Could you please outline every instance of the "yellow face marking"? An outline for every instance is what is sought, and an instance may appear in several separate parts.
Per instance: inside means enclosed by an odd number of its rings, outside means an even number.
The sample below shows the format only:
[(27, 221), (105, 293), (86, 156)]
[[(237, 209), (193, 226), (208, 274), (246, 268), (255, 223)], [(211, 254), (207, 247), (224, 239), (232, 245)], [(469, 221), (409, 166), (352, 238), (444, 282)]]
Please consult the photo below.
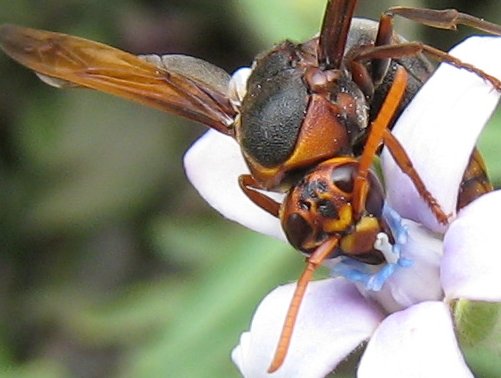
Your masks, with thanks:
[(374, 242), (378, 232), (380, 232), (380, 226), (377, 219), (373, 217), (363, 217), (357, 224), (354, 231), (342, 238), (340, 246), (343, 251), (349, 255), (355, 255), (359, 253), (366, 253), (373, 249)]
[(344, 205), (339, 209), (339, 219), (330, 219), (324, 221), (324, 231), (328, 233), (340, 232), (345, 230), (353, 224), (353, 213), (352, 209), (351, 204), (348, 203)]

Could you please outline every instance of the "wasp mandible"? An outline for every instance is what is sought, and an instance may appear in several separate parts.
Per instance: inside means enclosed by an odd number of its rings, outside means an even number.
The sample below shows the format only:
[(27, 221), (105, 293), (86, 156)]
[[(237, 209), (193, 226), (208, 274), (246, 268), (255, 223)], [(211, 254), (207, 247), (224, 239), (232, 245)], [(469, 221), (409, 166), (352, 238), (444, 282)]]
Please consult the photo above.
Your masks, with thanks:
[[(409, 177), (440, 223), (447, 223), (448, 217), (426, 187), (405, 151), (391, 132), (395, 120), (434, 70), (425, 55), (472, 72), (490, 82), (496, 90), (501, 91), (501, 82), (475, 67), (462, 62), (446, 53), (420, 42), (408, 42), (393, 31), (393, 17), (399, 16), (436, 28), (455, 29), (460, 23), (501, 36), (501, 27), (451, 9), (442, 11), (401, 7), (390, 8), (376, 21), (353, 18), (356, 0), (328, 0), (319, 36), (303, 43), (283, 42), (256, 57), (249, 75), (230, 76), (218, 67), (196, 58), (180, 55), (136, 56), (103, 44), (68, 35), (10, 25), (0, 26), (0, 45), (9, 56), (34, 71), (47, 83), (57, 87), (76, 86), (94, 89), (115, 95), (198, 122), (236, 139), (251, 173), (240, 177), (239, 184), (246, 195), (256, 204), (279, 219), (290, 243), (308, 256), (306, 268), (298, 283), (270, 371), (277, 370), (285, 358), (301, 300), (314, 270), (326, 259), (344, 256), (369, 264), (383, 264), (386, 258), (374, 245), (378, 233), (392, 235), (382, 216), (384, 193), (378, 178), (371, 168), (373, 159), (383, 144), (388, 148), (398, 165)], [(465, 174), (458, 202), (459, 209), (491, 189), (481, 157), (475, 149)], [(285, 192), (285, 200), (280, 204), (264, 194), (261, 190)]]

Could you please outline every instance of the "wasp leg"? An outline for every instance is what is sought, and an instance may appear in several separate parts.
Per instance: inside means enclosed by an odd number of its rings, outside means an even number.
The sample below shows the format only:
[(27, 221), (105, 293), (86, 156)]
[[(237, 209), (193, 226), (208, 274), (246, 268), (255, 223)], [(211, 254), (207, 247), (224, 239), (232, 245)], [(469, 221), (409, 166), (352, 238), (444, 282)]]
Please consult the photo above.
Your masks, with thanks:
[(407, 73), (403, 68), (399, 68), (396, 73), (395, 78), (381, 109), (378, 115), (371, 126), (371, 131), (364, 148), (364, 150), (359, 160), (359, 167), (355, 181), (353, 192), (352, 206), (357, 217), (361, 216), (365, 208), (365, 204), (368, 188), (367, 175), (373, 159), (381, 143), (385, 144), (399, 167), (412, 181), (419, 194), (429, 206), (439, 222), (446, 225), (449, 218), (443, 211), (437, 201), (427, 189), (404, 149), (388, 128), (399, 106), (405, 92), (407, 81)]
[(375, 120), (372, 122), (369, 136), (364, 146), (363, 152), (359, 160), (359, 167), (354, 182), (352, 206), (353, 206), (355, 216), (357, 219), (362, 216), (365, 209), (366, 198), (369, 187), (367, 179), (368, 173), (379, 148), (384, 140), (386, 133), (389, 133), (388, 128), (392, 121), (399, 107), (407, 86), (408, 75), (404, 68), (399, 68), (396, 72), (393, 83)]
[(410, 178), (419, 194), (428, 205), (439, 222), (446, 225), (448, 222), (449, 216), (444, 213), (438, 202), (429, 191), (414, 167), (411, 160), (398, 140), (389, 130), (385, 130), (384, 139), (384, 143), (394, 160), (402, 171)]
[(390, 7), (383, 15), (393, 18), (396, 14), (397, 15), (415, 22), (436, 28), (452, 30), (456, 30), (458, 25), (463, 25), (467, 26), (496, 35), (501, 35), (501, 26), (467, 14), (459, 12), (455, 9), (436, 10), (423, 8), (403, 7)]
[(409, 42), (390, 45), (378, 46), (360, 50), (353, 58), (355, 60), (360, 62), (377, 59), (387, 59), (408, 57), (417, 55), (423, 53), (433, 58), (438, 61), (447, 63), (460, 69), (464, 69), (475, 74), (491, 83), (497, 91), (501, 91), (501, 81), (471, 64), (466, 63), (443, 51), (420, 42)]
[[(354, 60), (350, 60), (348, 64), (352, 73), (353, 80), (362, 91), (366, 98), (370, 99), (373, 97), (375, 89), (375, 84), (376, 82), (373, 77), (369, 72), (366, 66), (359, 62)], [(374, 62), (378, 62), (382, 60), (374, 60)], [(373, 67), (375, 66), (373, 62)]]
[[(501, 26), (458, 11), (454, 9), (436, 10), (423, 8), (401, 7), (399, 6), (390, 8), (380, 16), (378, 31), (375, 43), (375, 47), (388, 45), (392, 45), (393, 29), (393, 20), (396, 15), (425, 25), (441, 29), (456, 30), (458, 25), (464, 25), (496, 35), (501, 35)], [(373, 59), (372, 64), (372, 76), (375, 83), (379, 83), (384, 77), (391, 61), (391, 58)], [(437, 58), (441, 61), (448, 61), (443, 59)], [(431, 54), (436, 58), (438, 56)]]
[[(501, 35), (501, 26), (458, 11), (454, 9), (436, 10), (423, 8), (403, 7), (399, 6), (390, 8), (380, 17), (377, 35), (374, 46), (395, 45), (392, 43), (393, 31), (393, 20), (396, 15), (421, 24), (441, 29), (456, 30), (458, 25), (464, 25), (496, 35)], [(392, 57), (387, 58), (372, 59), (372, 77), (375, 83), (379, 83), (385, 76), (389, 66)], [(454, 61), (449, 61), (448, 57), (443, 57), (445, 53), (439, 50), (427, 51), (427, 48), (423, 48), (423, 52), (426, 52), (436, 59), (454, 64)], [(499, 90), (499, 86), (493, 83), (495, 87)], [(470, 69), (470, 67), (464, 67), (460, 64), (462, 68)]]
[(267, 196), (256, 190), (263, 189), (256, 181), (252, 176), (247, 174), (239, 176), (239, 185), (242, 190), (249, 199), (258, 206), (272, 215), (278, 218), (279, 216), (280, 203), (279, 203)]

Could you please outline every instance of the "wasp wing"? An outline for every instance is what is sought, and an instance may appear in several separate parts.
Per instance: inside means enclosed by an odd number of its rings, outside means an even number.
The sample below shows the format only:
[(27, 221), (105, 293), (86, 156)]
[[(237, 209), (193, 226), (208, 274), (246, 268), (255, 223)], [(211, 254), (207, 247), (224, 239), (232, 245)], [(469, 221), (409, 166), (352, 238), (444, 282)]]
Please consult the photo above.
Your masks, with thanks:
[(356, 0), (330, 0), (327, 4), (321, 29), (319, 40), (318, 58), (319, 64), (327, 69), (339, 69), (343, 58), (351, 22), (356, 4)]
[(0, 46), (10, 57), (36, 72), (44, 82), (57, 87), (78, 86), (89, 88), (115, 95), (200, 122), (223, 133), (231, 135), (234, 131), (229, 127), (232, 123), (235, 113), (226, 94), (229, 77), (224, 71), (208, 63), (198, 59), (179, 55), (161, 57), (157, 56), (149, 56), (139, 57), (100, 43), (68, 35), (12, 25), (1, 25), (0, 30)]

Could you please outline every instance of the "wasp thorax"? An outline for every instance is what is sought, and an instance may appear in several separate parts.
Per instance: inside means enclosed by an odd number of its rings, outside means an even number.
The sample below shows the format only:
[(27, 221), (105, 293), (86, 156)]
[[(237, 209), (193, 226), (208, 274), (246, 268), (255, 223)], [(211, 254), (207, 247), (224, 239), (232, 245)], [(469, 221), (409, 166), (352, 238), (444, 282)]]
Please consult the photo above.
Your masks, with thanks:
[(296, 67), (297, 60), (295, 45), (286, 42), (264, 55), (257, 58), (250, 76), (247, 82), (247, 91), (241, 105), (241, 125), (237, 130), (237, 137), (245, 155), (260, 165), (266, 168), (272, 168), (285, 162), (292, 152), (297, 139), (307, 105), (308, 97), (306, 88), (302, 81), (302, 70)]
[(369, 187), (365, 210), (359, 217), (355, 214), (352, 206), (354, 182), (358, 169), (358, 163), (350, 159), (342, 158), (334, 158), (319, 165), (301, 180), (287, 195), (282, 205), (280, 216), (283, 228), (290, 243), (296, 248), (306, 253), (311, 253), (328, 239), (335, 237), (339, 239), (338, 248), (332, 253), (332, 257), (344, 255), (369, 263), (376, 264), (382, 262), (383, 258), (380, 252), (374, 249), (374, 243), (379, 232), (386, 232), (385, 226), (381, 220), (384, 197), (382, 186), (374, 173), (370, 172), (368, 179)]
[(363, 96), (340, 70), (323, 70), (319, 68), (314, 49), (310, 44), (297, 45), (287, 41), (257, 57), (246, 83), (246, 91), (241, 103), (238, 120), (235, 124), (236, 137), (241, 147), (245, 159), (253, 176), (263, 188), (270, 190), (287, 190), (293, 183), (298, 171), (304, 171), (321, 162), (336, 156), (344, 155), (352, 144), (353, 140), (367, 125), (367, 111)]
[(319, 67), (313, 66), (307, 69), (305, 73), (305, 81), (311, 93), (325, 94), (328, 95), (334, 90), (342, 76), (341, 71), (337, 69), (333, 70), (324, 70)]

